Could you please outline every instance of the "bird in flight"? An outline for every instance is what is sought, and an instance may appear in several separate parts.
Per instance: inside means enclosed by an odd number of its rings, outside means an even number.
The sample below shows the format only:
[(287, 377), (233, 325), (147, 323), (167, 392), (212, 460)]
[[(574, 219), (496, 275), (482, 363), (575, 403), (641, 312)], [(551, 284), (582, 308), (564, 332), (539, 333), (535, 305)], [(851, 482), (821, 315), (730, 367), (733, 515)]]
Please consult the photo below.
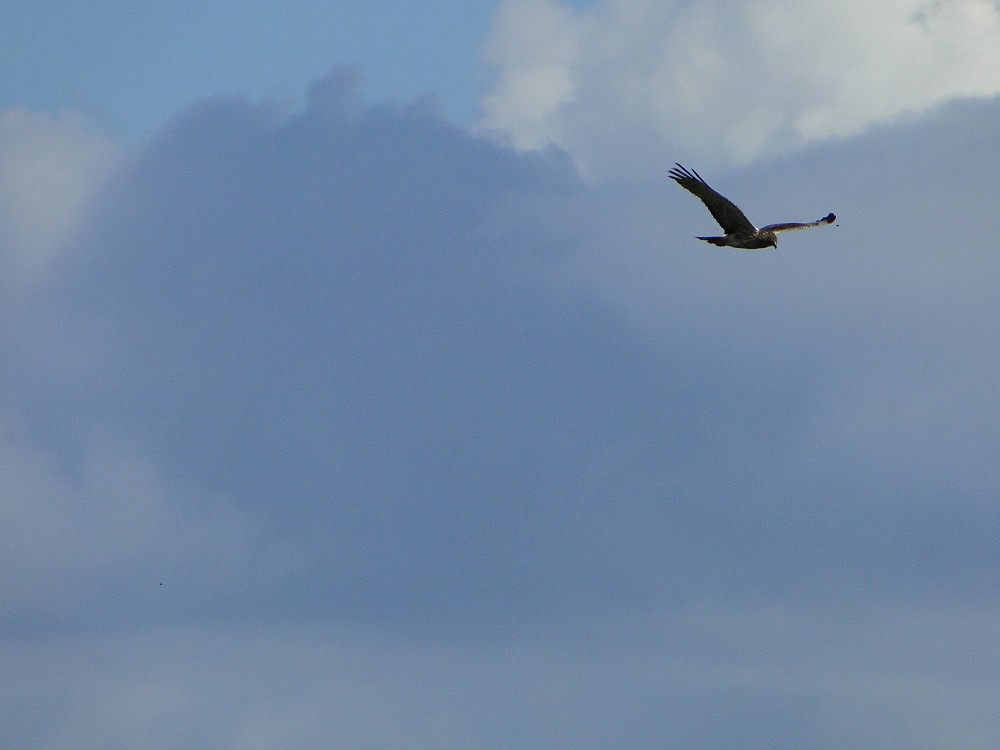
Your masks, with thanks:
[(837, 217), (832, 213), (816, 221), (805, 223), (782, 223), (767, 225), (758, 229), (736, 205), (709, 186), (697, 172), (677, 164), (668, 172), (671, 178), (702, 201), (726, 234), (722, 236), (696, 237), (717, 246), (725, 246), (743, 249), (762, 249), (768, 247), (777, 248), (777, 233), (809, 228), (833, 223)]

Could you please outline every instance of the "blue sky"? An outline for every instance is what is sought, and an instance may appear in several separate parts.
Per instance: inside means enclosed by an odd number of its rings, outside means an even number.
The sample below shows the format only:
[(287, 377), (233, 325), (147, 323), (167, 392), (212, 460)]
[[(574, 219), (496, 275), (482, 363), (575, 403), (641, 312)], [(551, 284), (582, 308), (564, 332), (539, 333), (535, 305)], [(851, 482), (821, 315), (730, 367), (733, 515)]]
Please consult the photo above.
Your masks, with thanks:
[(384, 5), (355, 1), (281, 3), (257, 0), (253, 2), (207, 4), (180, 1), (137, 10), (127, 2), (103, 1), (77, 6), (42, 2), (11, 2), (0, 9), (0, 21), (11, 33), (0, 58), (6, 76), (0, 94), (4, 105), (20, 105), (48, 111), (80, 108), (119, 138), (144, 138), (177, 112), (201, 97), (230, 94), (299, 100), (304, 83), (327, 73), (334, 65), (352, 65), (364, 70), (369, 95), (380, 101), (408, 101), (425, 93), (439, 96), (453, 119), (470, 122), (475, 113), (477, 94), (488, 72), (479, 61), (479, 50), (494, 11), (492, 2), (457, 3), (450, 0), (398, 0)]
[[(259, 6), (253, 13), (169, 7), (145, 17), (108, 4), (77, 15), (60, 5), (4, 6), (2, 21), (19, 29), (0, 108), (0, 352), (0, 665), (0, 745), (21, 748), (608, 748), (990, 748), (1000, 744), (998, 572), (998, 257), (993, 226), (1000, 197), (1000, 8), (985, 0), (890, 5), (773, 0), (652, 3), (508, 0), (478, 7), (402, 2), (380, 16), (366, 6)], [(838, 225), (783, 236), (778, 251), (742, 252), (704, 246), (694, 236), (715, 232), (709, 212), (664, 174), (674, 160), (695, 168), (760, 224), (838, 214)], [(796, 32), (759, 39), (779, 21)]]

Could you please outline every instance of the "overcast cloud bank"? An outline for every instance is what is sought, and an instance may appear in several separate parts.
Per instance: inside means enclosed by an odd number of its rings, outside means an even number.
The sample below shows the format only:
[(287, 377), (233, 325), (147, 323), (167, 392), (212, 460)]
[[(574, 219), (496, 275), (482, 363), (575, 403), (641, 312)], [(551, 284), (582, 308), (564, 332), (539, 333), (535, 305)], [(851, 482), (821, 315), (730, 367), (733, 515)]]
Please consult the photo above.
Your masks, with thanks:
[[(778, 253), (720, 253), (692, 239), (712, 223), (702, 206), (667, 181), (606, 188), (584, 185), (565, 151), (523, 152), (478, 139), (444, 121), (429, 100), (398, 107), (366, 104), (351, 73), (337, 73), (315, 84), (301, 113), (238, 98), (205, 101), (178, 115), (150, 145), (112, 164), (85, 129), (59, 136), (91, 179), (66, 202), (64, 231), (39, 276), (5, 304), (1, 587), (7, 706), (0, 742), (20, 748), (372, 746), (427, 748), (797, 747), (984, 748), (1000, 742), (996, 601), (998, 408), (995, 216), (998, 101), (951, 104), (930, 117), (773, 159), (752, 170), (705, 174), (762, 222), (839, 213), (841, 226), (788, 238)], [(26, 118), (37, 134), (64, 133), (49, 120)]]

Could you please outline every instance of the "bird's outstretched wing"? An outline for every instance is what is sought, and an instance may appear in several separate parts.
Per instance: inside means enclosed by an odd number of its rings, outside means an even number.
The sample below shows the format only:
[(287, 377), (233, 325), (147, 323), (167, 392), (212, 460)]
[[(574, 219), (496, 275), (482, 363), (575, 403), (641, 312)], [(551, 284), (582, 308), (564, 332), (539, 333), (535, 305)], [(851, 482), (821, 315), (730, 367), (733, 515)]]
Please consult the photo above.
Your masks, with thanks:
[(807, 223), (781, 223), (769, 225), (761, 228), (761, 231), (769, 231), (777, 233), (820, 226), (833, 223), (836, 219), (836, 215), (831, 213), (826, 216), (816, 221)]
[(706, 206), (715, 219), (727, 234), (753, 234), (758, 230), (736, 205), (710, 187), (696, 171), (690, 171), (679, 164), (669, 171), (669, 176), (681, 186), (699, 198)]

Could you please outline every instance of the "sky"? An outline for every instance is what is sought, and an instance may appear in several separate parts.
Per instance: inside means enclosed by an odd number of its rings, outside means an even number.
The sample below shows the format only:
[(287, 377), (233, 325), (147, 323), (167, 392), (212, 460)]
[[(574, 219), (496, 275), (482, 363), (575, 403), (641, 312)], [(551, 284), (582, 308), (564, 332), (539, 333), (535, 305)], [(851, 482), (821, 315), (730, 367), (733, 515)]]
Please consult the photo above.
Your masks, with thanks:
[[(333, 748), (503, 750), (692, 748), (983, 750), (1000, 746), (1000, 463), (1000, 263), (993, 226), (1000, 201), (1000, 5), (992, 0), (858, 2), (802, 0), (408, 2), (167, 5), (141, 13), (111, 1), (75, 8), (39, 0), (0, 8), (13, 42), (0, 51), (0, 354), (0, 745), (31, 750)], [(779, 249), (751, 252), (711, 247), (694, 238), (716, 230), (706, 208), (665, 176), (674, 161), (695, 169), (759, 224), (839, 216), (835, 225), (782, 236)]]

